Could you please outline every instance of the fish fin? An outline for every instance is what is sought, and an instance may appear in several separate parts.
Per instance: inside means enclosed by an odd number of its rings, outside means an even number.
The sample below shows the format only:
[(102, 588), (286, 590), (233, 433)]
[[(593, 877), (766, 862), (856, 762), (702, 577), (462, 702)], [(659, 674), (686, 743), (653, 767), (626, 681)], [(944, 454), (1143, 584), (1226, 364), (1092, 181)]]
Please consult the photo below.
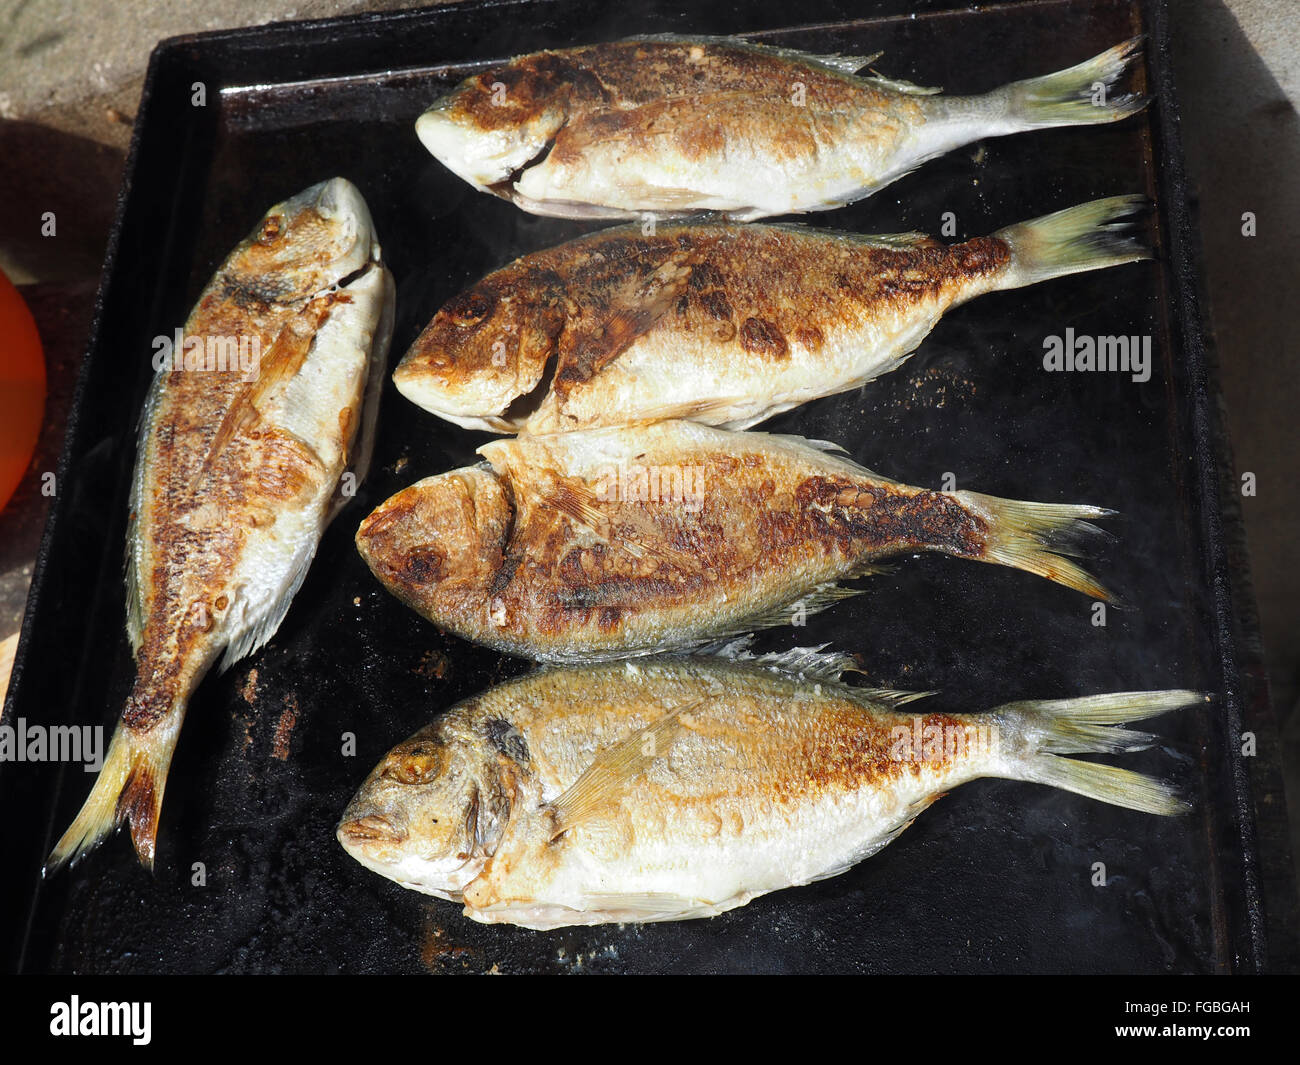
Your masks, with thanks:
[(700, 561), (689, 553), (658, 546), (649, 537), (643, 544), (631, 539), (611, 540), (609, 535), (608, 516), (597, 506), (598, 498), (585, 483), (557, 477), (549, 488), (538, 490), (527, 484), (523, 490), (538, 505), (558, 511), (603, 543), (615, 547), (640, 560), (649, 555), (685, 572), (698, 573), (702, 567)]
[(1128, 71), (1140, 63), (1144, 37), (1137, 36), (1123, 42), (1092, 58), (1074, 66), (1045, 76), (1014, 82), (992, 92), (988, 96), (1005, 106), (1005, 119), (1010, 125), (1009, 132), (1066, 125), (1107, 123), (1120, 120), (1140, 111), (1150, 102), (1150, 97), (1134, 93), (1111, 97), (1107, 91), (1100, 102), (1095, 102), (1098, 83), (1108, 88)]
[[(364, 389), (360, 422), (350, 447), (347, 472), (352, 474), (352, 489), (359, 487), (368, 475), (373, 455), (374, 442), (376, 438), (379, 406), (383, 388), (383, 378), (387, 368), (387, 357), (395, 320), (395, 282), (388, 268), (376, 262), (381, 274), (382, 300), (379, 320), (371, 343), (367, 379)], [(355, 494), (342, 491), (341, 484), (336, 488), (326, 521), (327, 526)]]
[(855, 658), (848, 653), (824, 651), (830, 644), (824, 644), (813, 647), (797, 647), (782, 651), (754, 655), (750, 649), (753, 641), (752, 633), (741, 637), (702, 648), (696, 653), (744, 663), (799, 676), (816, 681), (837, 682), (845, 672), (862, 672)]
[(943, 92), (942, 87), (927, 87), (903, 80), (890, 78), (874, 73), (872, 75), (863, 77), (862, 80), (879, 87), (908, 95), (934, 95)]
[(855, 687), (851, 689), (855, 696), (869, 703), (883, 703), (890, 709), (895, 709), (923, 699), (931, 697), (937, 694), (936, 690), (916, 691), (883, 688)]
[(820, 871), (802, 883), (811, 883), (839, 876), (868, 858), (880, 852), (892, 843), (913, 824), (917, 817), (946, 793), (941, 792), (936, 794), (926, 796), (911, 803), (903, 813), (902, 818), (897, 825), (856, 853), (847, 861), (831, 868)]
[(744, 631), (790, 625), (795, 623), (794, 618), (799, 615), (806, 616), (818, 613), (844, 600), (862, 594), (863, 589), (847, 588), (834, 583), (827, 583), (796, 599), (744, 619)]
[(192, 491), (197, 492), (203, 481), (203, 474), (210, 470), (217, 459), (239, 432), (259, 422), (263, 417), (261, 408), (272, 391), (298, 373), (311, 348), (314, 336), (298, 332), (291, 321), (283, 326), (259, 361), (256, 379), (245, 383), (240, 389), (220, 422), (201, 463), (199, 475), (192, 484)]
[(828, 53), (822, 54), (770, 46), (764, 46), (765, 51), (778, 53), (787, 59), (825, 67), (839, 74), (854, 75), (882, 57), (885, 53), (881, 51), (865, 55), (849, 55), (841, 53)]
[(173, 713), (142, 734), (119, 721), (103, 764), (88, 797), (70, 826), (55, 845), (44, 867), (43, 875), (50, 875), (69, 863), (75, 864), (93, 850), (124, 821), (128, 822), (135, 850), (142, 865), (151, 870), (154, 865), (157, 828), (168, 771), (179, 733), (184, 707), (183, 702), (174, 707)]
[(286, 616), (294, 598), (306, 577), (318, 545), (319, 537), (314, 537), (299, 546), (279, 590), (264, 598), (253, 607), (253, 613), (249, 616), (247, 601), (242, 593), (244, 615), (241, 620), (240, 633), (227, 646), (218, 668), (218, 673), (223, 673), (241, 659), (259, 649), (273, 637)]
[(679, 252), (660, 265), (646, 277), (629, 279), (620, 286), (622, 290), (614, 293), (611, 303), (615, 309), (606, 317), (572, 325), (561, 334), (553, 386), (555, 393), (562, 398), (574, 387), (589, 380), (618, 358), (640, 337), (649, 331), (675, 304), (686, 288), (692, 272), (688, 252)]
[(1012, 265), (1000, 278), (999, 288), (1015, 288), (1053, 278), (1151, 258), (1151, 250), (1131, 233), (1134, 224), (1115, 221), (1148, 207), (1151, 203), (1144, 195), (1121, 195), (1089, 202), (1000, 230), (993, 235), (1009, 244), (1012, 255)]
[(885, 250), (902, 251), (941, 247), (941, 243), (930, 235), (917, 231), (893, 234), (858, 234), (848, 233), (844, 235), (846, 240), (852, 243)]
[(978, 559), (1030, 572), (1095, 598), (1121, 607), (1123, 603), (1080, 566), (1064, 556), (1083, 554), (1079, 544), (1080, 539), (1109, 535), (1086, 520), (1114, 516), (1115, 512), (1086, 505), (1052, 504), (1007, 500), (971, 492), (950, 493), (965, 506), (988, 522), (987, 541)]
[(674, 708), (619, 742), (598, 753), (595, 759), (570, 787), (549, 805), (554, 817), (551, 841), (578, 825), (604, 815), (616, 807), (630, 784), (645, 772), (657, 758), (665, 757), (684, 727), (681, 720), (682, 714), (701, 705), (704, 700), (697, 700)]
[(899, 481), (867, 468), (851, 458), (842, 445), (829, 441), (810, 439), (794, 434), (777, 434), (758, 431), (749, 431), (745, 434), (750, 437), (762, 437), (780, 445), (789, 446), (797, 449), (810, 448), (819, 451), (842, 465), (843, 469), (856, 475), (869, 477), (883, 484), (902, 484)]
[(691, 919), (714, 916), (743, 904), (758, 893), (747, 893), (735, 899), (716, 903), (666, 892), (645, 892), (632, 894), (589, 894), (584, 897), (590, 909), (601, 913), (623, 916), (623, 920), (645, 923)]
[(1170, 816), (1187, 812), (1189, 805), (1173, 786), (1137, 772), (1098, 763), (1062, 758), (1040, 763), (1024, 779), (1069, 791), (1103, 802), (1155, 815)]
[(815, 880), (825, 879), (846, 871), (853, 866), (883, 850), (913, 825), (917, 817), (947, 793), (941, 792), (936, 794), (925, 796), (911, 803), (903, 814), (903, 819), (882, 837), (872, 842), (870, 846), (860, 853), (855, 855), (852, 860), (843, 867), (817, 876)]
[(1149, 734), (1110, 727), (1210, 701), (1207, 694), (1186, 690), (1126, 692), (1062, 700), (1021, 702), (1004, 705), (991, 712), (1002, 731), (1022, 738), (1026, 747), (1013, 769), (995, 775), (1041, 783), (1115, 805), (1157, 815), (1172, 815), (1185, 812), (1190, 806), (1173, 786), (1141, 774), (1109, 765), (1060, 757), (1072, 753), (1116, 753), (1145, 749), (1155, 741)]
[(1032, 731), (1036, 752), (1054, 755), (1085, 753), (1117, 753), (1147, 749), (1157, 738), (1151, 734), (1115, 727), (1129, 722), (1147, 719), (1174, 710), (1209, 701), (1209, 695), (1188, 690), (1169, 690), (1149, 692), (1122, 692), (1059, 700), (1044, 700), (1010, 703), (999, 707), (993, 712), (1012, 721), (1018, 729)]
[(691, 653), (695, 655), (719, 658), (730, 661), (752, 661), (755, 657), (750, 650), (754, 641), (753, 632), (734, 637), (727, 637), (699, 645)]
[(856, 56), (839, 53), (822, 54), (750, 41), (743, 37), (729, 36), (690, 35), (669, 33), (635, 35), (628, 40), (692, 44), (730, 45), (784, 58), (791, 61), (820, 65), (842, 74), (853, 74), (879, 59), (885, 52), (879, 51), (865, 56)]
[(602, 540), (606, 540), (608, 532), (608, 518), (598, 505), (597, 497), (584, 483), (557, 475), (546, 488), (537, 488), (525, 479), (519, 478), (511, 479), (518, 481), (524, 495), (530, 496), (537, 505), (560, 512), (581, 528)]
[[(840, 683), (844, 673), (850, 672), (865, 675), (854, 656), (846, 653), (824, 651), (828, 644), (811, 647), (797, 647), (782, 651), (754, 655), (750, 649), (754, 639), (751, 633), (742, 637), (704, 646), (693, 652), (697, 657), (706, 656), (744, 663), (800, 677), (806, 680), (825, 683)], [(935, 695), (936, 691), (909, 691), (900, 689), (843, 686), (846, 691), (868, 703), (887, 703), (892, 709)]]
[(838, 442), (812, 438), (797, 437), (790, 435), (787, 439), (798, 440), (807, 446), (826, 453), (838, 454), (848, 457), (848, 453), (844, 446)]
[[(924, 248), (938, 248), (946, 246), (929, 234), (917, 231), (883, 234), (865, 234), (843, 231), (831, 235), (836, 241), (888, 250), (903, 251)], [(768, 229), (778, 229), (798, 236), (817, 237), (828, 237), (828, 232), (800, 222), (775, 222), (766, 224)]]

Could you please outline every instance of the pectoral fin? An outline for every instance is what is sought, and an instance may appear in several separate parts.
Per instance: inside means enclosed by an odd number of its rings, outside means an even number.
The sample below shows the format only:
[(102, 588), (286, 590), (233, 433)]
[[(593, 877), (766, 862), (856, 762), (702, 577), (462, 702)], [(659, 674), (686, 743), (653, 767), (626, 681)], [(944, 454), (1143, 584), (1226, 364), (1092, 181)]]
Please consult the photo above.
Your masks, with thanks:
[(624, 795), (633, 783), (646, 772), (657, 758), (665, 757), (683, 730), (682, 714), (702, 704), (702, 699), (674, 708), (653, 722), (636, 731), (622, 741), (600, 752), (592, 763), (570, 787), (550, 805), (553, 815), (551, 841), (580, 824), (609, 815), (617, 810)]
[(690, 253), (682, 251), (674, 255), (645, 276), (636, 276), (617, 282), (608, 302), (609, 312), (588, 316), (569, 328), (560, 338), (553, 390), (562, 401), (574, 387), (587, 382), (620, 356), (640, 337), (647, 333), (676, 303), (685, 290), (691, 274)]
[[(270, 394), (298, 373), (310, 352), (315, 333), (301, 333), (292, 321), (285, 324), (260, 359), (256, 378), (242, 386), (222, 419), (205, 455), (201, 469), (202, 474), (208, 472), (221, 454), (238, 433), (256, 424), (262, 417), (262, 410)], [(195, 479), (196, 491), (202, 477)]]

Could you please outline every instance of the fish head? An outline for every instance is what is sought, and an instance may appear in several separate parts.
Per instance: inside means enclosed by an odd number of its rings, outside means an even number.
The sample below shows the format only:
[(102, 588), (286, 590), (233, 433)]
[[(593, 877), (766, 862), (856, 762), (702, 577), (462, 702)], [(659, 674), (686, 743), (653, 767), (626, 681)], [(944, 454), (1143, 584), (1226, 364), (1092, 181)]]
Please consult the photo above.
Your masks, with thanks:
[(566, 317), (558, 299), (536, 298), (536, 286), (516, 284), (510, 267), (461, 292), (440, 309), (408, 351), (392, 376), (397, 389), (418, 406), (466, 428), (510, 432), (517, 431), (527, 417), (528, 398), (545, 391), (545, 381)]
[(380, 256), (368, 207), (357, 188), (344, 178), (335, 178), (310, 187), (270, 209), (222, 268), (227, 290), (238, 299), (270, 303), (291, 303), (303, 300), (345, 280)]
[(406, 887), (457, 901), (466, 884), (477, 876), (497, 843), (508, 810), (496, 761), (479, 742), (462, 742), (454, 723), (443, 720), (425, 728), (391, 750), (371, 773), (347, 807), (335, 833), (343, 848), (362, 865)]
[(429, 152), (445, 166), (473, 186), (509, 198), (508, 182), (519, 172), (544, 158), (567, 119), (573, 82), (566, 79), (567, 67), (552, 54), (541, 53), (522, 57), (469, 78), (426, 110), (416, 122), (416, 134)]
[(362, 521), (356, 536), (357, 549), (377, 578), (399, 599), (428, 619), (457, 631), (478, 623), (485, 614), (493, 582), (497, 579), (504, 561), (503, 552), (513, 525), (514, 509), (509, 488), (486, 466), (464, 468), (423, 480), (389, 498)]

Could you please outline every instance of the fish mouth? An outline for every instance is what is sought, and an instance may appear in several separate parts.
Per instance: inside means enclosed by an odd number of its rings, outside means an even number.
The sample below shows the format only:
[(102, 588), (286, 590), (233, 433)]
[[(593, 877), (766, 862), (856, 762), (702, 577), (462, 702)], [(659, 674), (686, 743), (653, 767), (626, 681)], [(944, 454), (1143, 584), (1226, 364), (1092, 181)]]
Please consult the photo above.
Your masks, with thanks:
[(391, 377), (400, 394), (419, 407), (447, 421), (470, 430), (512, 434), (531, 428), (530, 421), (537, 412), (555, 404), (551, 393), (556, 364), (556, 354), (549, 355), (537, 384), (520, 393), (513, 382), (499, 390), (482, 387), (473, 390), (463, 382), (449, 381), (444, 374), (430, 367), (428, 358), (413, 348), (401, 361)]
[(346, 852), (363, 867), (406, 888), (454, 902), (461, 902), (462, 889), (480, 874), (487, 860), (483, 855), (462, 854), (431, 856), (421, 855), (416, 848), (406, 846), (408, 834), (381, 815), (369, 815), (346, 820), (338, 826), (337, 837)]
[(521, 134), (508, 128), (496, 130), (483, 130), (471, 127), (451, 116), (448, 105), (439, 103), (423, 113), (415, 122), (417, 136), (427, 151), (459, 177), (480, 190), (509, 199), (513, 185), (521, 173), (545, 160), (564, 121), (545, 123), (535, 132)]
[(337, 836), (341, 844), (348, 849), (354, 846), (372, 844), (398, 844), (406, 842), (409, 837), (408, 832), (390, 819), (380, 814), (371, 814), (344, 820), (337, 826)]

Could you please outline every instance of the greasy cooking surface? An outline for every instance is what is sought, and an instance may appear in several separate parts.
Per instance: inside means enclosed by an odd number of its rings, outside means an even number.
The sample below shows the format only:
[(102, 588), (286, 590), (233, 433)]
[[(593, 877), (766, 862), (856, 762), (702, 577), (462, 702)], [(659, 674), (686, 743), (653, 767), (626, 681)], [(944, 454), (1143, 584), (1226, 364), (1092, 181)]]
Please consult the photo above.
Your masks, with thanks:
[[(373, 476), (325, 535), (314, 566), (273, 643), (196, 692), (169, 782), (155, 879), (140, 870), (124, 838), (29, 896), (56, 826), (71, 816), (89, 778), (75, 766), (3, 765), (0, 774), (6, 817), (6, 912), (30, 917), (24, 966), (79, 971), (808, 971), (1200, 971), (1256, 965), (1260, 933), (1253, 856), (1243, 848), (1230, 702), (1153, 722), (1168, 746), (1124, 760), (1129, 769), (1180, 776), (1199, 806), (1187, 819), (1154, 819), (1026, 784), (981, 780), (937, 803), (886, 851), (834, 880), (771, 895), (709, 922), (538, 933), (470, 924), (453, 905), (407, 892), (363, 869), (335, 843), (334, 826), (350, 796), (383, 754), (447, 706), (527, 667), (437, 631), (380, 588), (351, 543), (358, 523), (377, 504), (416, 479), (470, 463), (486, 435), (459, 430), (414, 407), (386, 383)], [(516, 5), (349, 23), (347, 31), (251, 31), (177, 45), (158, 59), (91, 365), (15, 685), (13, 711), (32, 720), (109, 724), (130, 688), (120, 569), (135, 419), (149, 378), (149, 339), (179, 325), (216, 263), (275, 199), (339, 173), (365, 194), (399, 287), (394, 364), (445, 299), (519, 255), (589, 231), (590, 225), (535, 217), (470, 188), (427, 155), (410, 126), (432, 99), (475, 70), (463, 63), (645, 30), (713, 31), (781, 26), (788, 11), (700, 5), (683, 17), (582, 3)], [(1010, 570), (931, 555), (908, 561), (853, 601), (758, 639), (759, 650), (825, 642), (858, 653), (873, 685), (943, 690), (928, 712), (967, 713), (1015, 699), (1176, 685), (1220, 691), (1224, 618), (1215, 616), (1201, 472), (1211, 459), (1192, 435), (1204, 380), (1190, 359), (1166, 261), (1141, 263), (985, 297), (948, 315), (905, 367), (867, 387), (775, 418), (767, 428), (838, 441), (858, 460), (906, 483), (1046, 501), (1087, 501), (1121, 510), (1117, 541), (1095, 572), (1137, 609), (1110, 609), (1101, 627), (1086, 596)], [(932, 162), (866, 202), (817, 217), (817, 224), (865, 232), (938, 231), (951, 211), (958, 240), (1103, 195), (1144, 191), (1158, 201), (1152, 239), (1169, 255), (1157, 110), (1112, 126), (1040, 132), (988, 141)], [(766, 36), (772, 43), (859, 54), (884, 50), (881, 72), (964, 93), (1075, 63), (1141, 29), (1128, 2), (1044, 2), (869, 23), (819, 0), (799, 15), (826, 27)], [(1043, 371), (1043, 339), (1075, 334), (1151, 336), (1151, 376)], [(208, 78), (210, 107), (200, 115), (189, 104), (190, 84)], [(289, 77), (308, 83), (217, 95), (214, 86), (272, 84)]]

